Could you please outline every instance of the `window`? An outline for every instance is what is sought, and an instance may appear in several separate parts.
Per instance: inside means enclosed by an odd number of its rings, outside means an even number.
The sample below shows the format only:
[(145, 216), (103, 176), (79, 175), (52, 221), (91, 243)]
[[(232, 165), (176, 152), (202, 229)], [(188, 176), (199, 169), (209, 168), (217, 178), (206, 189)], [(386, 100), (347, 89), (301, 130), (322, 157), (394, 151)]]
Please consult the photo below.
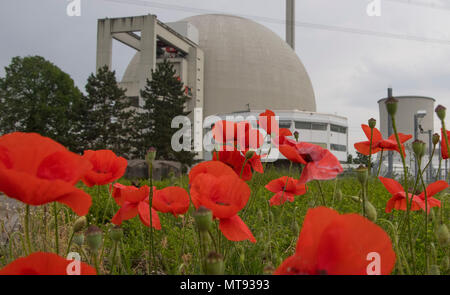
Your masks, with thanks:
[(312, 130), (319, 130), (326, 131), (327, 129), (327, 124), (325, 123), (312, 123)]
[(316, 145), (317, 145), (321, 147), (326, 149), (327, 148), (327, 144), (325, 143), (311, 142), (309, 143)]
[(310, 130), (311, 128), (311, 124), (310, 122), (306, 122), (296, 121), (295, 124), (295, 128), (298, 129), (303, 129)]
[(330, 131), (341, 133), (346, 134), (347, 128), (342, 126), (331, 124), (330, 129), (332, 130)]
[(331, 150), (343, 152), (346, 152), (347, 148), (345, 145), (335, 144), (331, 144)]
[(285, 128), (289, 129), (291, 126), (291, 121), (280, 121), (279, 124), (279, 128)]

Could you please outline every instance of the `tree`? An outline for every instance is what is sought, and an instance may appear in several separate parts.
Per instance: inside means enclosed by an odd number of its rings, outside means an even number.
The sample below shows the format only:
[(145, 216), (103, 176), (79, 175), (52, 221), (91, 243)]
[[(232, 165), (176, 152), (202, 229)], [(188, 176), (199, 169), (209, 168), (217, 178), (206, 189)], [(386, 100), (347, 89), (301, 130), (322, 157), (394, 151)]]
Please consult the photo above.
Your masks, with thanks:
[(85, 88), (88, 95), (85, 97), (84, 104), (85, 114), (83, 120), (82, 137), (88, 148), (96, 150), (101, 149), (110, 149), (122, 156), (128, 156), (132, 147), (129, 142), (130, 135), (133, 131), (133, 119), (135, 112), (132, 108), (132, 104), (125, 94), (126, 90), (119, 87), (116, 80), (114, 71), (110, 71), (107, 66), (99, 69), (96, 75), (92, 73), (89, 77)]
[(189, 166), (194, 163), (195, 153), (188, 151), (175, 152), (171, 146), (171, 140), (173, 135), (177, 130), (171, 128), (172, 119), (180, 115), (187, 116), (190, 112), (185, 112), (185, 105), (189, 98), (185, 93), (185, 87), (178, 77), (174, 68), (168, 61), (165, 60), (161, 63), (159, 63), (155, 71), (152, 70), (152, 80), (148, 80), (145, 89), (141, 91), (141, 95), (145, 102), (143, 112), (139, 114), (137, 124), (142, 132), (136, 138), (138, 147), (137, 156), (143, 158), (148, 148), (153, 147), (157, 149), (157, 159), (177, 161)]
[(29, 132), (35, 132), (51, 138), (67, 147), (71, 150), (77, 152), (81, 150), (77, 129), (82, 108), (82, 94), (76, 86), (70, 76), (50, 62), (39, 56), (29, 56), (25, 57), (14, 57), (10, 65), (5, 68), (6, 76), (0, 79), (0, 133), (8, 133), (16, 131)]
[[(357, 164), (366, 165), (364, 166), (368, 167), (369, 160), (369, 156), (368, 155), (364, 155), (356, 151), (357, 157), (353, 159), (353, 163)], [(374, 167), (374, 162), (372, 162), (371, 165), (371, 167)], [(373, 160), (373, 157), (372, 158)]]

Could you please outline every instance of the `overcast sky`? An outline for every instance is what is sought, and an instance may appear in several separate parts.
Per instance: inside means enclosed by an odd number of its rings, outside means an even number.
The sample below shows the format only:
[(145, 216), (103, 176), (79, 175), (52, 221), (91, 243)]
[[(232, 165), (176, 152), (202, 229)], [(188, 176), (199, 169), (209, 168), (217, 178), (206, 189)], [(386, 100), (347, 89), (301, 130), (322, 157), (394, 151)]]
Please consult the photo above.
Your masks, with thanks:
[[(365, 139), (359, 125), (371, 117), (378, 119), (378, 100), (386, 95), (386, 88), (391, 84), (395, 95), (420, 95), (434, 97), (437, 103), (450, 107), (450, 0), (381, 0), (381, 16), (368, 17), (366, 10), (369, 0), (296, 0), (296, 22), (326, 25), (325, 30), (303, 25), (296, 27), (296, 51), (309, 73), (314, 88), (318, 111), (346, 116), (349, 123), (350, 152), (354, 152), (353, 143)], [(284, 39), (285, 0), (117, 0), (81, 0), (81, 16), (70, 17), (65, 13), (69, 0), (0, 0), (0, 76), (4, 76), (4, 69), (14, 56), (41, 55), (71, 75), (78, 87), (83, 91), (88, 75), (95, 71), (97, 22), (98, 18), (154, 14), (163, 22), (173, 22), (189, 16), (210, 12), (219, 12), (249, 16), (259, 23), (269, 28)], [(113, 51), (113, 66), (120, 79), (134, 52), (115, 41)], [(384, 37), (363, 33), (367, 31), (380, 32), (382, 36), (396, 35), (415, 40)], [(333, 27), (340, 27), (359, 30), (358, 34), (329, 29)], [(440, 128), (435, 120), (435, 131)]]

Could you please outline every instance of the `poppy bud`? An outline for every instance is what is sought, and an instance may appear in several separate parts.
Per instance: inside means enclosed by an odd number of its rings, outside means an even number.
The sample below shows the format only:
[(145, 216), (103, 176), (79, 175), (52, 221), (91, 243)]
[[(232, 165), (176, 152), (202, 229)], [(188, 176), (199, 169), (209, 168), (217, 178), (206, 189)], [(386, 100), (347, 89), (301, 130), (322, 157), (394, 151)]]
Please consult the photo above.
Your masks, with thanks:
[(439, 244), (443, 247), (447, 246), (449, 243), (450, 236), (449, 231), (446, 225), (444, 224), (442, 224), (438, 229), (436, 233)]
[(212, 215), (212, 211), (207, 208), (203, 206), (200, 206), (194, 213), (194, 218), (199, 230), (199, 231), (203, 231), (205, 232), (209, 230), (211, 226), (213, 218)]
[(298, 235), (299, 233), (299, 229), (300, 231), (299, 224), (298, 226), (297, 222), (294, 222), (292, 225), (291, 229), (292, 229), (294, 235)]
[(214, 252), (210, 252), (207, 256), (206, 261), (206, 274), (209, 275), (223, 275), (224, 273), (224, 264), (222, 255), (219, 254)]
[(377, 218), (377, 212), (375, 207), (368, 201), (366, 201), (365, 204), (365, 208), (366, 216), (370, 221), (375, 222), (376, 222)]
[(146, 159), (147, 164), (151, 165), (150, 164), (155, 160), (156, 156), (156, 148), (152, 147), (150, 147), (147, 152), (146, 156), (145, 160)]
[(245, 262), (245, 255), (244, 251), (241, 251), (240, 256), (240, 262), (243, 266)]
[(415, 140), (414, 142), (413, 140), (412, 146), (414, 153), (417, 159), (421, 159), (424, 156), (425, 152), (425, 144), (423, 141), (419, 140)]
[(348, 196), (355, 202), (360, 203), (361, 201), (361, 199), (357, 196)]
[(102, 243), (102, 233), (101, 229), (94, 225), (90, 225), (85, 234), (87, 244), (92, 251), (96, 252), (100, 247)]
[(386, 107), (387, 111), (390, 116), (395, 116), (397, 110), (398, 100), (392, 97), (390, 98), (388, 98), (385, 102)]
[(445, 119), (446, 115), (446, 108), (444, 106), (440, 105), (438, 105), (435, 110), (436, 113), (439, 119), (442, 121)]
[(122, 228), (118, 226), (114, 226), (111, 230), (110, 236), (113, 241), (116, 242), (120, 241), (121, 240), (123, 236), (123, 232)]
[(76, 245), (81, 246), (85, 243), (84, 242), (85, 237), (83, 233), (75, 233), (73, 237), (73, 241)]
[(250, 150), (246, 152), (245, 157), (248, 161), (250, 159), (255, 155), (255, 151)]
[(80, 216), (74, 223), (73, 230), (75, 233), (80, 231), (84, 229), (84, 228), (87, 224), (87, 220), (85, 216)]
[(363, 185), (366, 183), (368, 176), (368, 170), (366, 166), (361, 165), (356, 169), (357, 175), (357, 177), (360, 183)]
[(438, 265), (431, 265), (430, 268), (429, 273), (427, 274), (432, 275), (440, 275), (440, 269)]
[(443, 271), (447, 271), (449, 269), (450, 265), (450, 261), (448, 256), (447, 255), (443, 257), (442, 260), (441, 264), (442, 266)]
[(375, 128), (376, 124), (376, 119), (372, 118), (368, 120), (368, 124), (371, 129)]
[(336, 198), (338, 202), (341, 202), (343, 198), (343, 195), (341, 190), (339, 188), (337, 191)]
[(299, 138), (299, 133), (296, 131), (294, 132), (294, 136), (296, 140), (297, 142)]
[(435, 133), (434, 135), (433, 133), (432, 140), (433, 145), (437, 145), (439, 143), (440, 139), (440, 135), (437, 133)]
[(271, 263), (269, 262), (270, 263), (266, 265), (263, 270), (263, 274), (266, 275), (272, 275), (275, 270), (275, 269)]

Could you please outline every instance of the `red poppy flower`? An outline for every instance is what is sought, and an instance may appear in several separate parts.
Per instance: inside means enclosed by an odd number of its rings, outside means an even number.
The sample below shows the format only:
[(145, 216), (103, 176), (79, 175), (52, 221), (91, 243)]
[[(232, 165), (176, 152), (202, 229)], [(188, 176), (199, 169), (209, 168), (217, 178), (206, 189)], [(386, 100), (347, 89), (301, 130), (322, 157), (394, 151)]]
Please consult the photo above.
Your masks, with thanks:
[(250, 187), (234, 173), (230, 173), (231, 169), (221, 162), (212, 163), (209, 161), (202, 163), (203, 167), (199, 168), (204, 171), (210, 169), (206, 166), (213, 166), (218, 170), (213, 173), (200, 173), (196, 172), (191, 176), (190, 174), (191, 184), (190, 190), (192, 201), (196, 208), (203, 206), (211, 210), (214, 218), (219, 219), (219, 228), (227, 239), (234, 241), (250, 240), (252, 242), (256, 242), (255, 238), (244, 222), (240, 218), (237, 213), (244, 208), (247, 203), (250, 196)]
[(245, 121), (237, 123), (237, 142), (240, 151), (244, 151), (248, 149), (258, 149), (264, 142), (264, 138), (262, 134), (258, 129), (254, 129), (249, 122)]
[[(68, 265), (74, 261), (72, 260), (68, 260), (53, 253), (35, 252), (26, 257), (19, 258), (4, 267), (0, 271), (0, 275), (68, 275)], [(80, 275), (97, 275), (95, 268), (83, 262), (80, 262)]]
[(259, 113), (259, 118), (258, 123), (260, 127), (264, 129), (267, 133), (271, 135), (274, 134), (278, 134), (278, 123), (276, 119), (275, 114), (273, 111), (267, 109), (266, 111), (260, 114)]
[[(376, 128), (374, 128), (372, 138), (372, 146), (371, 153), (373, 154), (377, 153), (381, 150), (390, 150), (399, 152), (398, 145), (396, 139), (395, 134), (392, 134), (387, 140), (383, 139), (380, 131)], [(371, 130), (368, 125), (362, 124), (361, 126), (365, 134), (369, 141), (359, 142), (354, 144), (355, 149), (359, 152), (364, 155), (369, 155), (370, 151), (370, 144)], [(402, 133), (398, 133), (401, 144), (402, 150), (403, 155), (405, 155), (404, 147), (403, 143), (407, 141), (412, 138), (412, 135), (406, 135)]]
[(268, 183), (265, 188), (276, 194), (270, 199), (270, 206), (277, 205), (281, 205), (287, 201), (292, 202), (294, 201), (294, 196), (302, 195), (307, 192), (307, 188), (305, 184), (298, 183), (299, 181), (287, 176), (283, 176)]
[(296, 145), (299, 143), (295, 141), (286, 137), (287, 136), (280, 135), (273, 140), (273, 142), (283, 156), (287, 158), (290, 161), (296, 163), (300, 163), (306, 165), (306, 162)]
[[(150, 213), (148, 200), (149, 196), (150, 188), (145, 185), (136, 190), (127, 188), (122, 189), (120, 193), (121, 198), (116, 200), (121, 207), (117, 213), (113, 217), (111, 221), (113, 224), (120, 225), (125, 220), (131, 219), (138, 215), (139, 215), (141, 222), (146, 226), (150, 227)], [(155, 229), (160, 230), (161, 228), (160, 221), (157, 213), (152, 207), (152, 225)]]
[(113, 186), (111, 183), (110, 188), (110, 192), (112, 189), (112, 196), (118, 205), (121, 206), (123, 205), (122, 191), (127, 190), (134, 190), (134, 191), (138, 190), (138, 188), (134, 186), (127, 186), (119, 183), (115, 183)]
[(390, 274), (395, 264), (396, 257), (389, 237), (382, 228), (358, 214), (348, 214), (340, 215), (337, 211), (324, 207), (309, 209), (305, 217), (294, 255), (286, 259), (273, 274), (284, 275), (293, 275), (304, 274), (315, 275), (319, 274), (340, 275), (368, 275), (368, 269), (372, 271), (372, 258), (371, 254), (375, 254), (378, 259), (379, 273), (385, 275)]
[(261, 163), (260, 156), (255, 153), (250, 159), (246, 161), (245, 155), (242, 155), (240, 151), (234, 150), (236, 151), (224, 151), (214, 152), (213, 156), (213, 160), (222, 162), (232, 167), (236, 174), (241, 177), (244, 181), (249, 181), (252, 177), (252, 168), (259, 173), (263, 173), (263, 167)]
[(237, 125), (236, 123), (232, 121), (220, 120), (215, 123), (212, 129), (213, 138), (219, 143), (224, 144), (231, 142), (234, 143), (237, 139)]
[(112, 182), (122, 177), (126, 171), (127, 165), (127, 161), (125, 158), (116, 156), (116, 154), (110, 150), (99, 150), (95, 151), (89, 150), (85, 150), (83, 157), (91, 162), (93, 168), (85, 174), (83, 178), (83, 182), (89, 187), (96, 185), (104, 185)]
[[(447, 159), (449, 158), (449, 154), (447, 148), (446, 141), (445, 141), (443, 129), (441, 127), (441, 149), (442, 159)], [(450, 131), (447, 131), (447, 138), (450, 145)]]
[(41, 205), (53, 202), (58, 202), (67, 205), (77, 214), (81, 216), (87, 214), (92, 202), (91, 197), (84, 191), (74, 186), (91, 167), (90, 163), (77, 154), (70, 152), (63, 146), (49, 138), (33, 133), (14, 132), (0, 137), (0, 191), (11, 197), (29, 205)]
[[(406, 199), (404, 189), (401, 184), (394, 180), (389, 178), (379, 177), (380, 180), (388, 191), (390, 192), (392, 196), (390, 200), (387, 201), (385, 212), (390, 213), (393, 209), (407, 211), (406, 203)], [(427, 204), (428, 212), (433, 207), (441, 207), (441, 202), (433, 197), (432, 196), (448, 187), (448, 184), (444, 181), (437, 181), (429, 185), (426, 189), (428, 205)], [(408, 194), (410, 205), (410, 211), (424, 210), (424, 212), (426, 207), (425, 202), (425, 195), (423, 191), (422, 193), (418, 195)]]
[(189, 185), (191, 185), (194, 180), (198, 175), (206, 173), (206, 174), (210, 174), (217, 177), (228, 175), (234, 175), (236, 174), (233, 169), (219, 161), (206, 161), (196, 165), (190, 170), (189, 175)]
[(189, 208), (190, 201), (188, 193), (183, 188), (177, 187), (167, 187), (160, 190), (156, 190), (153, 196), (152, 207), (156, 210), (163, 213), (172, 213), (175, 217), (180, 214), (183, 214), (187, 212)]

